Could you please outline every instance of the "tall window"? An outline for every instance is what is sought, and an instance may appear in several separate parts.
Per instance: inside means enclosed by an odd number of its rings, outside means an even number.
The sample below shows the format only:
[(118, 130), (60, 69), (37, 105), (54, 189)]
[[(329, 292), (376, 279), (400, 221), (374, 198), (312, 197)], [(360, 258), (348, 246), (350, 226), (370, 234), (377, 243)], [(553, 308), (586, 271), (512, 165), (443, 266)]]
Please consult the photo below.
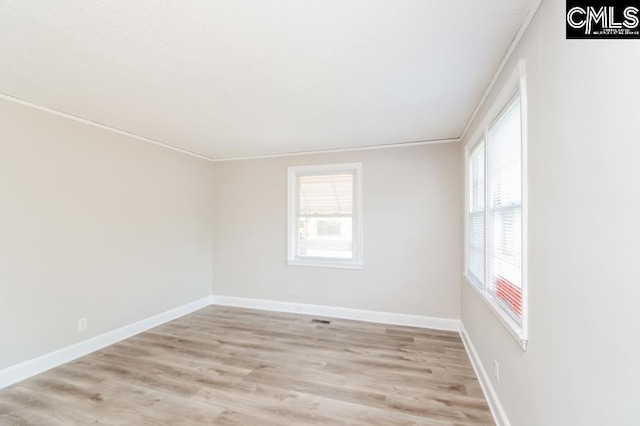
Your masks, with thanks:
[(518, 95), (488, 130), (488, 146), (487, 159), (489, 180), (488, 185), (488, 228), (490, 232), (487, 268), (488, 276), (487, 288), (489, 292), (503, 307), (506, 312), (521, 326), (522, 320), (522, 205), (521, 118), (520, 99)]
[(362, 263), (361, 226), (361, 163), (356, 163), (316, 166), (289, 167), (288, 171), (289, 235), (288, 260), (289, 264), (296, 265), (360, 268)]
[(525, 347), (527, 338), (526, 319), (526, 277), (523, 263), (524, 239), (523, 202), (524, 198), (523, 175), (523, 147), (524, 143), (523, 120), (523, 82), (516, 78), (512, 90), (505, 96), (500, 109), (494, 113), (482, 128), (482, 133), (475, 138), (476, 142), (467, 151), (466, 183), (467, 187), (466, 240), (466, 276), (476, 289)]

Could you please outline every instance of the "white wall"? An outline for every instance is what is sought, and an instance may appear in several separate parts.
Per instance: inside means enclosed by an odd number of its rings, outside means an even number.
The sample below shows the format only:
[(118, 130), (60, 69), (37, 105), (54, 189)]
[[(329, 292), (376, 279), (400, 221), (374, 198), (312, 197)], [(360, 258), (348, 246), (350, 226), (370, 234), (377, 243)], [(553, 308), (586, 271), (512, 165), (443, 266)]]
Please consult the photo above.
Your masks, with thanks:
[[(446, 318), (459, 318), (459, 277), (461, 254), (462, 180), (459, 143), (294, 156), (214, 163), (214, 197), (216, 201), (214, 217), (214, 295), (261, 299)], [(324, 164), (341, 162), (363, 162), (363, 221), (364, 269), (350, 270), (287, 265), (287, 166)], [(289, 294), (287, 290), (289, 285), (295, 286), (295, 294)]]
[(462, 319), (485, 367), (492, 373), (494, 359), (500, 362), (501, 379), (494, 386), (512, 424), (517, 426), (616, 425), (640, 425), (640, 344), (637, 327), (640, 322), (640, 272), (638, 265), (640, 230), (640, 180), (638, 176), (640, 101), (640, 46), (637, 40), (565, 40), (565, 1), (547, 0), (543, 4), (507, 66), (501, 79), (470, 130), (471, 135), (504, 81), (521, 57), (527, 60), (529, 108), (529, 236), (530, 340), (525, 353), (467, 283), (462, 285)]
[[(0, 100), (0, 276), (0, 369), (13, 365), (209, 295), (212, 276), (212, 206), (211, 163), (189, 156), (4, 100)], [(77, 332), (77, 320), (87, 316), (89, 329), (82, 333)]]

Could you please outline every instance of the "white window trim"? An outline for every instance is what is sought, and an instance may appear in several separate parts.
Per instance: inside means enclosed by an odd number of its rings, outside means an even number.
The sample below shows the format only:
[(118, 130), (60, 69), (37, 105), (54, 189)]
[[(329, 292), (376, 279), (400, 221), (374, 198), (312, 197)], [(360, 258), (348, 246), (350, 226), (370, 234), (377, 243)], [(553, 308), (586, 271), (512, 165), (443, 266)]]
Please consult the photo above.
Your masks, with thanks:
[[(287, 218), (288, 238), (288, 252), (287, 259), (288, 265), (353, 269), (363, 269), (363, 242), (362, 231), (363, 227), (362, 208), (362, 163), (340, 163), (336, 164), (313, 165), (307, 166), (292, 166), (287, 169), (288, 214)], [(296, 177), (303, 175), (326, 174), (336, 174), (342, 172), (354, 172), (354, 198), (353, 198), (355, 230), (354, 234), (354, 258), (345, 260), (331, 258), (323, 259), (302, 259), (297, 257), (295, 252), (297, 228), (296, 223)]]
[[(526, 75), (525, 60), (520, 60), (509, 78), (506, 82), (483, 120), (465, 148), (465, 261), (463, 274), (468, 285), (473, 288), (506, 328), (511, 336), (519, 343), (522, 349), (526, 350), (528, 339), (528, 211), (528, 201), (527, 138), (528, 134), (527, 119), (527, 104)], [(490, 126), (499, 116), (516, 94), (519, 93), (520, 98), (522, 138), (521, 163), (522, 183), (522, 324), (520, 325), (510, 317), (489, 292), (472, 277), (467, 275), (468, 263), (469, 225), (468, 221), (469, 201), (469, 155), (476, 144), (483, 140), (488, 140), (487, 133)], [(489, 249), (485, 239), (485, 251)], [(485, 252), (485, 264), (488, 254)], [(485, 173), (489, 172), (485, 165)]]

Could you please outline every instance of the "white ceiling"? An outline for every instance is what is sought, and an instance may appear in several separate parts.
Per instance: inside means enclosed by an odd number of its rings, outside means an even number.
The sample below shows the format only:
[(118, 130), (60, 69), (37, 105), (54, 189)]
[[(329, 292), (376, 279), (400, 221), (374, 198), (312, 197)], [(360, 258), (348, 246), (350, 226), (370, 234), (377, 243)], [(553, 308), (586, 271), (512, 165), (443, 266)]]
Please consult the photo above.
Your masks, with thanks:
[(0, 8), (0, 93), (217, 159), (224, 158), (390, 144), (458, 137), (535, 0), (135, 0), (131, 1), (83, 0), (2, 0)]

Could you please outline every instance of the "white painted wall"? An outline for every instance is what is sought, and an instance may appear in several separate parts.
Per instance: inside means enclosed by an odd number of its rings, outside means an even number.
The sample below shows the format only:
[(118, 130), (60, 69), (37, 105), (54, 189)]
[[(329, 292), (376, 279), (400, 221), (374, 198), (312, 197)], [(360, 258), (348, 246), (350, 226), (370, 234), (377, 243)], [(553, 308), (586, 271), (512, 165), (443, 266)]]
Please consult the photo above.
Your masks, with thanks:
[(544, 2), (506, 67), (503, 75), (467, 134), (472, 134), (504, 81), (520, 58), (527, 60), (529, 110), (529, 237), (530, 340), (525, 353), (473, 290), (463, 282), (461, 316), (484, 365), (493, 377), (493, 360), (500, 361), (500, 382), (493, 384), (511, 422), (514, 426), (617, 425), (640, 425), (638, 399), (640, 392), (640, 344), (637, 327), (640, 322), (640, 271), (637, 267), (640, 235), (640, 181), (638, 177), (640, 101), (640, 46), (637, 40), (565, 40), (565, 1), (549, 0)]
[[(0, 369), (19, 363), (210, 295), (212, 274), (212, 203), (211, 166), (209, 162), (4, 100), (0, 100), (0, 276)], [(88, 317), (88, 331), (81, 333), (76, 330), (79, 317)]]
[[(459, 318), (459, 273), (461, 260), (462, 182), (461, 152), (459, 143), (282, 157), (214, 163), (214, 197), (216, 201), (214, 217), (214, 295), (250, 298), (446, 318)], [(287, 166), (338, 163), (363, 162), (363, 226), (364, 266), (362, 270), (351, 270), (287, 265)], [(288, 294), (288, 285), (295, 286), (295, 294)]]

